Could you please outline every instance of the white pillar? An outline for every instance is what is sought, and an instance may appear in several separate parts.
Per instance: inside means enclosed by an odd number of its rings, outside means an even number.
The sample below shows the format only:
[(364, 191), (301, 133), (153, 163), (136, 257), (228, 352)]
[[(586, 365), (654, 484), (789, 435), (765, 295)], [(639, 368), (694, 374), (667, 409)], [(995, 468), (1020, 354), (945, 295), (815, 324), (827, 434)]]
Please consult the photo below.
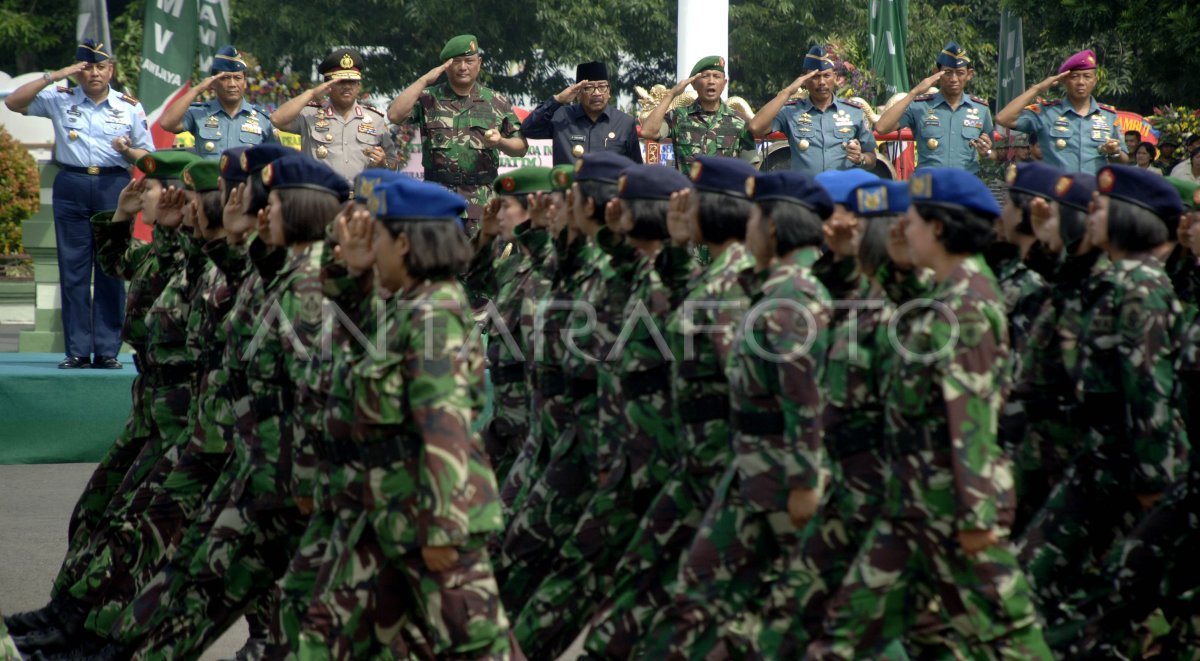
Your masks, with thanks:
[(692, 67), (702, 57), (713, 55), (721, 56), (728, 60), (729, 6), (728, 0), (678, 0), (677, 81), (687, 78)]

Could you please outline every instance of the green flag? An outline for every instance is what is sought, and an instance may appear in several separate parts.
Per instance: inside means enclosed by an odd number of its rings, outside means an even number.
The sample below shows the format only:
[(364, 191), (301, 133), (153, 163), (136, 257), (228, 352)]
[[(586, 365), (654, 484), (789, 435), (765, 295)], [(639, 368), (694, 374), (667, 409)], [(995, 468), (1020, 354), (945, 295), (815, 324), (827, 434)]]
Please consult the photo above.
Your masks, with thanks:
[(231, 43), (229, 24), (229, 0), (199, 0), (199, 69), (202, 76), (207, 76), (211, 68), (213, 56), (220, 47)]
[(1022, 29), (1022, 20), (1006, 9), (1001, 13), (999, 50), (998, 87), (996, 99), (997, 108), (1002, 108), (1025, 91), (1025, 77)]
[(910, 88), (908, 77), (905, 52), (908, 0), (871, 0), (870, 29), (870, 69), (884, 80), (887, 96), (906, 91)]
[(198, 8), (196, 0), (157, 0), (146, 3), (143, 56), (138, 90), (156, 145), (162, 147), (173, 143), (174, 135), (163, 131), (157, 124), (162, 112), (175, 96), (187, 88), (194, 66), (199, 35), (197, 26)]

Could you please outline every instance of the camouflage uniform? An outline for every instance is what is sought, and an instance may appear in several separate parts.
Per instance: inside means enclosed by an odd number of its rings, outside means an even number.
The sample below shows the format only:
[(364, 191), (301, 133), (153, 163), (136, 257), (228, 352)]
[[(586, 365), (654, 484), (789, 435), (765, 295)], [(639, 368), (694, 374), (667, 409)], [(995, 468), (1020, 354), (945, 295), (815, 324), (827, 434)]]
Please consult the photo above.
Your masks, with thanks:
[(668, 245), (651, 257), (616, 239), (606, 227), (597, 234), (597, 244), (609, 255), (618, 290), (629, 290), (624, 311), (612, 317), (626, 323), (618, 348), (605, 354), (606, 363), (598, 371), (598, 438), (612, 446), (612, 468), (552, 563), (552, 567), (518, 617), (514, 630), (525, 654), (537, 657), (552, 657), (563, 651), (593, 613), (586, 605), (597, 605), (611, 590), (613, 571), (652, 498), (661, 488), (678, 453), (672, 419), (669, 350), (655, 341), (663, 337), (656, 320), (666, 318), (682, 299), (692, 264), (689, 250)]
[[(822, 389), (831, 313), (829, 293), (811, 272), (818, 255), (817, 247), (804, 247), (785, 258), (777, 259), (768, 270), (756, 275), (762, 280), (745, 324), (739, 324), (728, 373), (735, 431), (733, 436), (734, 462), (727, 468), (679, 573), (671, 606), (639, 649), (653, 657), (705, 659), (717, 647), (721, 629), (746, 612), (760, 615), (770, 584), (794, 558), (799, 534), (788, 513), (789, 494), (796, 489), (818, 490), (821, 481), (823, 396)], [(787, 612), (794, 612), (794, 604), (780, 606)]]
[(0, 661), (20, 661), (21, 657), (12, 639), (8, 634), (2, 615), (0, 615)]
[(725, 370), (734, 346), (734, 330), (749, 306), (751, 258), (742, 244), (734, 242), (689, 282), (687, 298), (671, 314), (667, 326), (667, 339), (674, 358), (672, 374), (673, 417), (676, 428), (683, 431), (677, 455), (668, 460), (672, 471), (666, 483), (651, 502), (613, 575), (614, 586), (609, 600), (598, 610), (585, 646), (589, 655), (599, 658), (629, 659), (634, 647), (649, 629), (658, 610), (669, 606), (683, 556), (700, 526), (720, 478), (733, 459), (729, 413), (729, 387)]
[(676, 168), (685, 173), (689, 172), (692, 163), (697, 155), (723, 156), (750, 160), (757, 157), (756, 143), (746, 124), (746, 120), (735, 112), (722, 100), (716, 112), (705, 112), (698, 100), (689, 107), (673, 109), (666, 114), (660, 138), (671, 138)]
[[(1052, 659), (1036, 622), (1031, 592), (1005, 536), (1013, 505), (1011, 471), (996, 439), (997, 420), (1009, 378), (1006, 323), (1000, 291), (983, 258), (976, 255), (968, 258), (925, 296), (947, 307), (920, 306), (910, 310), (899, 340), (902, 350), (886, 386), (885, 413), (886, 442), (891, 460), (884, 517), (875, 522), (840, 588), (831, 598), (823, 633), (808, 646), (808, 658), (848, 658), (879, 652), (890, 638), (903, 636), (915, 618), (914, 611), (895, 608), (897, 596), (922, 585), (936, 585), (946, 616), (974, 650), (986, 658), (1000, 657)], [(957, 530), (992, 530), (1001, 541), (971, 557), (958, 548)], [(958, 342), (950, 342), (954, 329), (949, 319), (957, 319)]]
[[(423, 282), (390, 304), (386, 324), (387, 351), (380, 357), (365, 357), (353, 367), (355, 414), (353, 434), (366, 466), (363, 510), (335, 567), (331, 595), (366, 591), (367, 598), (357, 603), (333, 605), (353, 612), (339, 632), (307, 628), (301, 635), (300, 658), (375, 658), (383, 655), (411, 621), (420, 632), (420, 641), (404, 641), (405, 646), (425, 645), (417, 654), (424, 658), (509, 658), (507, 623), (485, 546), (486, 535), (502, 527), (502, 514), (495, 481), (480, 443), (469, 430), (484, 397), (482, 352), (462, 350), (474, 327), (465, 293), (455, 282)], [(427, 570), (420, 552), (422, 547), (449, 546), (459, 549), (458, 566), (440, 573)]]
[(1174, 336), (1182, 310), (1159, 260), (1145, 254), (1115, 261), (1106, 279), (1096, 285), (1092, 299), (1083, 301), (1084, 316), (1078, 326), (1079, 359), (1068, 365), (1080, 403), (1071, 413), (1076, 429), (1083, 432), (1084, 446), (1026, 533), (1022, 557), (1037, 592), (1045, 621), (1055, 625), (1070, 616), (1066, 598), (1078, 589), (1087, 590), (1111, 545), (1133, 529), (1143, 512), (1134, 495), (1161, 493), (1186, 470), (1187, 447), (1182, 421), (1176, 408), (1177, 384), (1173, 371), (1178, 358), (1179, 340)]
[(412, 109), (408, 122), (419, 127), (422, 137), (422, 151), (425, 180), (443, 185), (467, 199), (468, 203), (466, 230), (469, 236), (473, 236), (484, 207), (493, 195), (491, 184), (495, 180), (500, 162), (500, 151), (495, 148), (488, 149), (483, 146), (483, 133), (495, 127), (503, 138), (520, 137), (520, 123), (508, 99), (495, 91), (476, 83), (467, 96), (459, 97), (447, 82), (424, 89)]

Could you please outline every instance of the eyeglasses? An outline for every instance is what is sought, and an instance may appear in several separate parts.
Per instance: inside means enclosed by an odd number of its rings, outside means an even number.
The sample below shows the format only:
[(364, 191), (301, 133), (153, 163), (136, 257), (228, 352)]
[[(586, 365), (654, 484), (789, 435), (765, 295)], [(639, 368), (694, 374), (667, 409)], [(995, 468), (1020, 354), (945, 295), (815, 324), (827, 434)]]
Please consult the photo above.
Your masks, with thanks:
[(609, 84), (605, 83), (603, 84), (581, 86), (580, 91), (584, 94), (602, 93), (607, 93), (610, 88)]

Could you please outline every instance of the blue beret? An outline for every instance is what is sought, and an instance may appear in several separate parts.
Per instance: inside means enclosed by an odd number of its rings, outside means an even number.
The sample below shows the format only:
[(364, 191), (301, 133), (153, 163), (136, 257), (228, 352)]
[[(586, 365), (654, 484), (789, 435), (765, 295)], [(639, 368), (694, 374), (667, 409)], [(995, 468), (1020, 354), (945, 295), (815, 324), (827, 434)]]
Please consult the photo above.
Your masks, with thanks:
[(389, 183), (399, 178), (413, 179), (411, 176), (392, 170), (381, 168), (371, 168), (363, 171), (355, 177), (352, 188), (354, 199), (365, 204), (369, 200), (372, 190), (378, 186)]
[(263, 168), (262, 177), (264, 185), (270, 190), (297, 189), (305, 189), (328, 193), (343, 201), (349, 198), (349, 186), (345, 178), (324, 164), (304, 154), (294, 153), (275, 160)]
[(840, 204), (844, 206), (849, 206), (851, 191), (856, 187), (865, 183), (879, 181), (879, 176), (858, 168), (847, 170), (828, 170), (818, 174), (815, 178), (816, 182), (825, 188), (834, 204)]
[(77, 48), (75, 57), (76, 61), (90, 63), (97, 63), (107, 61), (113, 57), (107, 48), (91, 39), (85, 39)]
[(915, 172), (909, 182), (910, 199), (913, 204), (927, 204), (962, 207), (993, 219), (999, 216), (1001, 211), (994, 196), (988, 187), (974, 175), (964, 170), (949, 168), (928, 168)]
[(967, 51), (955, 42), (948, 42), (937, 57), (935, 63), (937, 67), (948, 67), (952, 69), (966, 68), (971, 66), (971, 61), (967, 55)]
[(776, 200), (795, 202), (812, 210), (823, 220), (828, 218), (833, 212), (833, 203), (827, 191), (813, 179), (800, 172), (794, 171), (776, 171), (765, 173), (760, 173), (746, 180), (746, 184), (748, 197), (756, 202)]
[(239, 162), (243, 171), (247, 174), (251, 174), (260, 170), (271, 162), (284, 156), (299, 153), (295, 150), (278, 143), (264, 143), (248, 148), (239, 155)]
[(224, 150), (220, 158), (220, 176), (229, 184), (238, 184), (246, 181), (247, 177), (247, 173), (241, 168), (241, 155), (249, 149), (249, 147), (235, 147)]
[(575, 182), (594, 181), (616, 184), (620, 173), (634, 163), (631, 159), (613, 152), (596, 152), (584, 154), (575, 160)]
[(746, 181), (757, 174), (757, 169), (742, 159), (717, 156), (698, 156), (691, 166), (690, 177), (696, 189), (702, 191), (718, 193), (740, 198), (747, 198)]
[(881, 180), (860, 185), (853, 189), (847, 208), (860, 217), (885, 216), (892, 216), (906, 213), (910, 205), (910, 199), (908, 185), (900, 181)]
[(456, 222), (467, 207), (467, 202), (463, 197), (454, 193), (439, 185), (420, 181), (404, 174), (373, 187), (366, 201), (368, 207), (378, 220), (384, 221), (417, 220), (425, 221), (436, 220)]
[(224, 72), (240, 72), (246, 70), (247, 66), (245, 62), (235, 48), (229, 44), (221, 47), (213, 56), (210, 72), (213, 75)]
[(622, 199), (665, 200), (669, 200), (672, 193), (682, 190), (692, 188), (692, 182), (676, 169), (655, 165), (635, 164), (622, 171), (618, 180), (617, 196)]
[(1176, 189), (1159, 174), (1155, 174), (1148, 170), (1132, 166), (1110, 165), (1101, 169), (1097, 175), (1097, 189), (1101, 194), (1132, 203), (1152, 211), (1162, 219), (1173, 221), (1184, 211), (1181, 199)]
[(1034, 161), (1010, 165), (1006, 173), (1006, 181), (1010, 190), (1026, 193), (1049, 199), (1053, 198), (1055, 186), (1064, 173), (1057, 168), (1041, 162)]
[(1095, 176), (1084, 173), (1072, 173), (1061, 175), (1055, 186), (1053, 197), (1059, 204), (1069, 206), (1087, 212), (1093, 196), (1097, 189)]
[(827, 54), (825, 48), (819, 45), (813, 45), (804, 58), (801, 71), (821, 71), (833, 69), (833, 63), (831, 58)]

